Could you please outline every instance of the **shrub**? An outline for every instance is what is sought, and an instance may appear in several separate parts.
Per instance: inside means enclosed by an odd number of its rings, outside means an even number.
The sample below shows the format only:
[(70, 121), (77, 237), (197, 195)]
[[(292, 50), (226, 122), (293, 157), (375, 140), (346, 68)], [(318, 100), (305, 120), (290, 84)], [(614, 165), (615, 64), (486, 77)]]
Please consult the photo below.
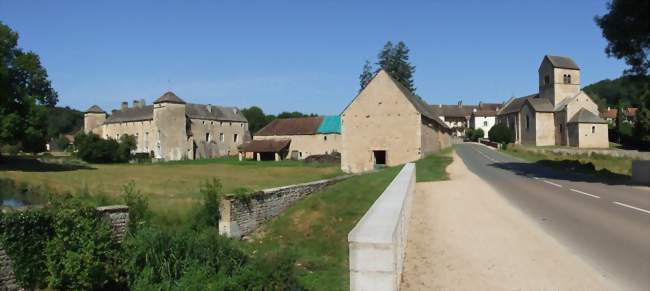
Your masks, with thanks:
[(471, 140), (477, 142), (479, 138), (483, 138), (484, 136), (484, 132), (480, 127), (479, 129), (473, 130), (471, 134)]
[(489, 130), (488, 135), (490, 140), (496, 142), (500, 143), (505, 144), (513, 142), (512, 132), (510, 130), (505, 124), (496, 124)]
[(47, 269), (50, 275), (48, 280), (51, 287), (60, 290), (83, 290), (98, 289), (116, 280), (116, 269), (117, 247), (112, 237), (112, 232), (110, 228), (93, 208), (83, 208), (73, 209), (69, 208), (58, 210), (53, 219), (54, 237), (46, 245), (45, 253), (47, 260)]
[(218, 223), (220, 218), (219, 205), (223, 188), (219, 179), (213, 178), (213, 181), (207, 181), (201, 185), (200, 189), (203, 199), (201, 206), (197, 213), (196, 221), (196, 225), (200, 227), (206, 226), (211, 227), (218, 227)]
[(123, 186), (122, 190), (124, 203), (129, 207), (129, 223), (128, 228), (130, 232), (134, 232), (138, 230), (141, 226), (150, 220), (152, 214), (149, 208), (149, 204), (148, 200), (140, 191), (135, 188), (135, 181), (131, 181)]
[(128, 135), (124, 135), (120, 138), (120, 142), (113, 139), (101, 139), (98, 135), (91, 133), (87, 134), (81, 133), (75, 136), (75, 147), (78, 149), (77, 156), (86, 162), (97, 163), (128, 162), (131, 157), (131, 151), (135, 149), (135, 137)]
[(56, 150), (63, 151), (67, 149), (69, 145), (69, 141), (62, 135), (61, 135), (53, 141), (51, 150)]
[(17, 155), (20, 151), (21, 147), (20, 145), (15, 145), (5, 144), (0, 147), (0, 154), (4, 154), (3, 153), (8, 155), (13, 156)]
[(43, 251), (47, 242), (53, 235), (53, 230), (51, 224), (52, 217), (50, 212), (38, 210), (26, 210), (28, 211), (12, 212), (0, 216), (0, 242), (8, 255), (12, 260), (12, 266), (18, 282), (23, 288), (32, 289), (43, 289), (46, 285), (47, 273), (45, 256)]

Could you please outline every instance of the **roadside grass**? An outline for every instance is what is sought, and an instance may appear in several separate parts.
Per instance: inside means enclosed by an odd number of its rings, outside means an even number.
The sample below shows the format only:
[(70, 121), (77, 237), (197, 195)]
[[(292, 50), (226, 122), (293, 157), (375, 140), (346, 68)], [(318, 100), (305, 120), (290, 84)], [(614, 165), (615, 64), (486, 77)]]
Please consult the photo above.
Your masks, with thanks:
[(450, 147), (436, 154), (432, 154), (420, 160), (416, 161), (416, 182), (426, 182), (433, 181), (444, 180), (448, 179), (448, 174), (445, 169), (453, 160), (451, 156), (453, 149), (454, 148)]
[(518, 158), (545, 166), (555, 168), (563, 171), (593, 175), (603, 178), (610, 179), (628, 179), (631, 175), (631, 167), (632, 159), (620, 158), (597, 154), (592, 154), (591, 156), (583, 155), (568, 155), (549, 153), (537, 153), (516, 147), (510, 147), (504, 152)]
[[(275, 252), (291, 253), (296, 258), (301, 281), (308, 290), (349, 290), (349, 257), (347, 235), (402, 168), (401, 166), (387, 168), (382, 170), (352, 177), (313, 194), (298, 202), (286, 211), (262, 226), (247, 238), (244, 244), (251, 254), (263, 256)], [(416, 171), (426, 172), (422, 179), (429, 181), (446, 179), (445, 167), (452, 161), (450, 148), (443, 153), (430, 156), (416, 163)]]
[(28, 184), (40, 188), (45, 192), (89, 193), (93, 195), (117, 196), (121, 193), (122, 186), (133, 180), (137, 188), (150, 199), (152, 210), (181, 217), (200, 199), (199, 188), (201, 183), (216, 178), (221, 181), (225, 194), (243, 187), (253, 190), (305, 182), (333, 177), (341, 174), (339, 166), (334, 164), (310, 164), (299, 161), (263, 162), (248, 161), (240, 163), (232, 158), (145, 164), (92, 164), (77, 166), (43, 164), (35, 160), (25, 160), (25, 158), (9, 159), (5, 158), (0, 163), (0, 178), (7, 178), (21, 184)]

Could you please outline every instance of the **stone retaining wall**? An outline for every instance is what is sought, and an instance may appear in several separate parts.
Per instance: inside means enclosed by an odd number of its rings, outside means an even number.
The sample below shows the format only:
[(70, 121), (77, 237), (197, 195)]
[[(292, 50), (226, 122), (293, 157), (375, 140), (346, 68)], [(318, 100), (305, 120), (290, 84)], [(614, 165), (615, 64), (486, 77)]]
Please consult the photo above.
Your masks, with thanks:
[[(96, 209), (107, 221), (111, 225), (115, 239), (121, 242), (126, 233), (129, 219), (128, 210), (128, 206), (120, 205), (115, 205), (113, 206), (109, 206), (99, 207)], [(16, 279), (11, 266), (11, 260), (2, 247), (0, 245), (0, 291), (6, 291), (23, 290), (16, 283)]]
[(343, 176), (335, 178), (300, 184), (268, 189), (249, 194), (250, 199), (238, 199), (229, 194), (220, 202), (220, 208), (219, 233), (227, 236), (239, 239), (255, 230), (262, 223), (278, 215), (296, 202), (314, 192), (348, 178), (350, 176)]
[(550, 153), (564, 155), (584, 155), (591, 156), (592, 154), (596, 154), (609, 156), (617, 158), (626, 158), (636, 160), (650, 160), (650, 152), (641, 152), (634, 150), (605, 149), (591, 149), (569, 148), (548, 148), (538, 147), (536, 148), (517, 145), (517, 148), (536, 153)]

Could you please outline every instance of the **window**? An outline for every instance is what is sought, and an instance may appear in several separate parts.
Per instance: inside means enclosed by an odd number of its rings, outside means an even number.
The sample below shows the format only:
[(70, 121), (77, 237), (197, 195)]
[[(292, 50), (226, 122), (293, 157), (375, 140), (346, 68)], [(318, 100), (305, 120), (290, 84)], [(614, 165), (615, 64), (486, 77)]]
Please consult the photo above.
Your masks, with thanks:
[(548, 85), (550, 83), (550, 79), (549, 75), (546, 75), (544, 78), (544, 85)]
[(488, 121), (484, 121), (483, 124), (484, 127), (487, 127), (488, 125)]
[(563, 126), (564, 125), (560, 124), (559, 131), (561, 134), (563, 131)]
[(208, 142), (212, 141), (211, 140), (211, 138), (210, 133), (206, 133), (205, 137), (205, 141)]
[(567, 75), (567, 83), (569, 84), (573, 83), (571, 81), (571, 75)]
[(145, 132), (144, 141), (145, 146), (145, 150), (149, 151), (148, 150), (148, 139), (149, 133), (147, 132)]
[(324, 138), (324, 141), (327, 141), (327, 136), (322, 137)]
[(220, 142), (224, 142), (225, 141), (224, 134), (222, 133), (220, 133)]
[(233, 142), (237, 143), (238, 141), (238, 134), (234, 134), (233, 141)]
[(595, 126), (592, 126), (592, 134), (595, 133)]

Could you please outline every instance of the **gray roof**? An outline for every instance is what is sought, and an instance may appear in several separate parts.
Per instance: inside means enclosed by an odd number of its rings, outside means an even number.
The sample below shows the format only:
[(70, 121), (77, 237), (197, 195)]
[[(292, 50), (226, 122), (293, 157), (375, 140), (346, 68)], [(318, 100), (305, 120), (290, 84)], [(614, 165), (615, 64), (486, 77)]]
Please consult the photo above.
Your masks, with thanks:
[(506, 105), (496, 114), (499, 115), (513, 113), (521, 111), (521, 110), (526, 103), (530, 104), (533, 109), (537, 112), (553, 112), (554, 108), (548, 99), (544, 98), (539, 98), (539, 94), (532, 94), (527, 96), (511, 99), (511, 101), (506, 103)]
[(185, 101), (184, 101), (179, 97), (177, 95), (170, 91), (169, 91), (164, 94), (154, 101), (154, 104), (161, 103), (168, 103), (185, 104)]
[(606, 123), (608, 122), (604, 120), (596, 115), (592, 112), (584, 108), (582, 108), (567, 122), (570, 123)]
[(113, 110), (111, 114), (106, 119), (105, 123), (109, 124), (110, 123), (133, 122), (138, 121), (153, 120), (153, 105), (147, 105), (149, 106), (138, 107), (140, 108), (133, 107), (120, 110)]
[(528, 98), (526, 102), (530, 103), (533, 108), (536, 112), (553, 112), (554, 108), (550, 101), (548, 100), (549, 99), (536, 97), (537, 98)]
[(571, 69), (578, 70), (580, 69), (576, 63), (569, 57), (560, 56), (556, 56), (546, 55), (545, 58), (547, 58), (554, 67), (558, 68)]
[(444, 128), (449, 129), (449, 127), (440, 119), (436, 113), (432, 111), (430, 106), (420, 97), (415, 95), (408, 89), (394, 79), (385, 71), (389, 78), (399, 89), (413, 105), (419, 113), (427, 118), (432, 120), (437, 123)]
[(450, 105), (440, 104), (438, 105), (431, 105), (430, 108), (437, 116), (454, 117), (469, 117), (475, 109), (478, 109), (478, 106), (474, 105)]
[[(186, 116), (190, 118), (223, 121), (248, 122), (240, 110), (234, 107), (226, 107), (211, 105), (190, 104), (186, 104)], [(133, 107), (121, 110), (114, 110), (111, 115), (107, 118), (105, 123), (133, 122), (138, 121), (153, 120), (153, 105), (137, 108)], [(209, 106), (211, 110), (207, 110)]]
[[(190, 104), (186, 104), (186, 114), (189, 118), (204, 119), (212, 120), (225, 121), (247, 122), (247, 119), (243, 115), (239, 109), (235, 107), (225, 107), (212, 105)], [(210, 107), (210, 110), (207, 109)]]
[(103, 109), (96, 105), (92, 105), (91, 107), (86, 110), (86, 113), (105, 113), (105, 111)]

